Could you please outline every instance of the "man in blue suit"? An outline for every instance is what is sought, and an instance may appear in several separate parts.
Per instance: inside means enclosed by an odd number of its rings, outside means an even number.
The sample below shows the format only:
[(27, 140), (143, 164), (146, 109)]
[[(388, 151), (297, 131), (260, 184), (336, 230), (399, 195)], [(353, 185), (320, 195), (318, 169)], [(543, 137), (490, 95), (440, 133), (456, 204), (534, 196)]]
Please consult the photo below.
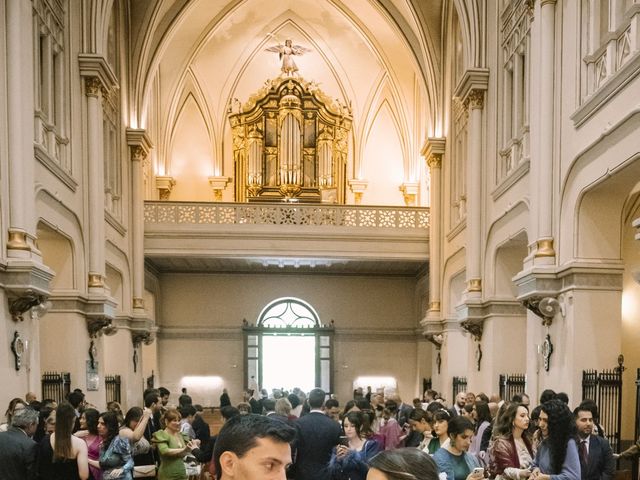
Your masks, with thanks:
[(7, 431), (0, 433), (0, 480), (30, 480), (35, 479), (36, 473), (36, 449), (37, 445), (31, 438), (35, 432), (38, 422), (39, 417), (38, 412), (30, 408), (26, 408), (16, 412)]
[(577, 434), (575, 440), (577, 444), (580, 459), (582, 480), (612, 480), (615, 474), (615, 462), (612, 450), (607, 439), (593, 434), (594, 424), (593, 416), (591, 410), (579, 406), (574, 411)]
[(330, 480), (330, 475), (327, 468), (334, 447), (339, 443), (341, 431), (340, 425), (326, 415), (322, 409), (325, 401), (325, 392), (321, 389), (314, 389), (309, 393), (308, 400), (310, 408), (310, 413), (301, 417), (297, 422), (299, 437), (294, 468), (295, 480)]

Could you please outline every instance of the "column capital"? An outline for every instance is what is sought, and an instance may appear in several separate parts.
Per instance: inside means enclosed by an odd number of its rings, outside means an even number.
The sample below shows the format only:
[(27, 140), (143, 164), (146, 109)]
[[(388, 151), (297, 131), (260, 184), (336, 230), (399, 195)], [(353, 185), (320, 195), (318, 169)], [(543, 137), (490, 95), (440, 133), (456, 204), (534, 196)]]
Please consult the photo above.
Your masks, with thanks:
[(147, 156), (152, 147), (152, 144), (146, 132), (146, 130), (142, 129), (126, 128), (126, 135), (127, 143), (130, 148), (132, 161), (143, 161)]
[(102, 55), (94, 54), (79, 54), (78, 57), (79, 68), (81, 77), (90, 78), (96, 78), (104, 89), (108, 91), (118, 87), (118, 81), (111, 67), (106, 59)]
[(466, 108), (483, 108), (484, 92), (488, 89), (489, 73), (489, 69), (479, 68), (471, 68), (466, 70), (463, 76), (455, 90), (454, 96), (458, 98)]
[[(543, 7), (549, 4), (553, 5), (554, 7), (557, 2), (557, 0), (540, 0), (540, 4), (542, 8)], [(531, 1), (532, 4), (533, 2), (533, 0), (529, 0)]]
[(484, 96), (485, 90), (481, 89), (472, 89), (466, 98), (465, 105), (470, 109), (484, 109)]
[(175, 186), (176, 182), (174, 178), (170, 176), (156, 176), (156, 186), (159, 192), (159, 196), (160, 200), (169, 200), (172, 188)]
[(368, 185), (368, 180), (352, 179), (348, 181), (348, 184), (355, 197), (355, 204), (359, 205), (361, 202), (362, 196)]
[(419, 190), (419, 183), (408, 182), (404, 182), (399, 188), (403, 194), (406, 206), (416, 206), (417, 195)]
[(98, 77), (84, 77), (85, 83), (85, 95), (88, 97), (99, 97), (102, 91), (102, 83)]
[(228, 177), (222, 176), (212, 176), (207, 178), (214, 193), (214, 200), (218, 202), (222, 202), (222, 196), (227, 184), (232, 180)]
[(425, 157), (427, 163), (430, 168), (441, 168), (441, 164), (446, 145), (446, 138), (442, 137), (428, 137), (420, 153)]

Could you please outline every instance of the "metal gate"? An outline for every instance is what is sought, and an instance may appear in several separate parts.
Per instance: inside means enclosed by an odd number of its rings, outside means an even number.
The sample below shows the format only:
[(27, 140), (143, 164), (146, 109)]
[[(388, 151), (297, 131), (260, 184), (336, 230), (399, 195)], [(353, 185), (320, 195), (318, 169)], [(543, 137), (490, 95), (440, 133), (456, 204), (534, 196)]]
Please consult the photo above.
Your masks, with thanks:
[(70, 392), (70, 373), (66, 372), (44, 372), (41, 379), (42, 395), (42, 399), (54, 399), (59, 405), (62, 401), (66, 400)]
[(526, 392), (526, 374), (501, 374), (499, 377), (499, 393), (501, 399), (507, 402), (511, 401), (514, 395), (518, 394), (522, 394)]
[(455, 403), (455, 399), (458, 393), (462, 392), (466, 392), (467, 388), (467, 381), (466, 377), (455, 377), (454, 375), (453, 380), (453, 397), (451, 400), (452, 403)]
[(106, 398), (106, 402), (107, 404), (112, 401), (117, 401), (115, 402), (121, 403), (121, 379), (120, 375), (113, 375), (111, 376), (105, 376)]
[(595, 401), (598, 406), (599, 412), (599, 422), (602, 426), (614, 452), (619, 452), (621, 437), (622, 384), (622, 372), (624, 367), (620, 363), (620, 366), (611, 370), (605, 370), (599, 373), (595, 370), (589, 370), (583, 371), (582, 390), (582, 400), (590, 399)]

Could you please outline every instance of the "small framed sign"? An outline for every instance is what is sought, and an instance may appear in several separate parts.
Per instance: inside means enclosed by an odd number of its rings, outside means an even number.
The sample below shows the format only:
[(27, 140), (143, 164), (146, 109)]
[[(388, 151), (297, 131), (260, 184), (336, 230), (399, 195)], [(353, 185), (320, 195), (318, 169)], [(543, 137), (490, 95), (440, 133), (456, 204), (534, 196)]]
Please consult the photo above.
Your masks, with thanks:
[(87, 360), (86, 365), (86, 385), (87, 391), (95, 391), (99, 390), (100, 380), (99, 382), (98, 365), (98, 361)]

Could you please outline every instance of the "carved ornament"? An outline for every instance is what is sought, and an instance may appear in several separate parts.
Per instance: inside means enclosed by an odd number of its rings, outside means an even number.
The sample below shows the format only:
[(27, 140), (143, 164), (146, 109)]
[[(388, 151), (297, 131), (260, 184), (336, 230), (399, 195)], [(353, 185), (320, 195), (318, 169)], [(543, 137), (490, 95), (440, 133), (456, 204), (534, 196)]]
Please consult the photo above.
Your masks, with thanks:
[(461, 322), (461, 327), (472, 335), (475, 341), (480, 342), (482, 337), (484, 319), (469, 319)]
[(435, 168), (440, 169), (442, 164), (442, 156), (444, 156), (440, 153), (432, 153), (428, 159), (427, 162), (428, 165), (431, 169)]
[(469, 92), (465, 102), (469, 109), (483, 109), (484, 105), (484, 99), (485, 91), (481, 89), (474, 89)]
[(102, 83), (98, 77), (93, 76), (89, 77), (85, 77), (85, 95), (89, 97), (99, 97), (102, 89)]
[(24, 319), (23, 314), (32, 308), (43, 303), (47, 300), (47, 296), (31, 292), (26, 292), (16, 298), (9, 298), (9, 311), (14, 321), (23, 321)]
[(92, 317), (87, 319), (87, 328), (90, 338), (95, 338), (101, 334), (105, 328), (110, 326), (112, 321), (110, 318), (104, 317)]
[(440, 350), (444, 342), (445, 338), (443, 333), (438, 333), (436, 334), (430, 333), (425, 335), (425, 338), (430, 342), (436, 347), (436, 349)]

